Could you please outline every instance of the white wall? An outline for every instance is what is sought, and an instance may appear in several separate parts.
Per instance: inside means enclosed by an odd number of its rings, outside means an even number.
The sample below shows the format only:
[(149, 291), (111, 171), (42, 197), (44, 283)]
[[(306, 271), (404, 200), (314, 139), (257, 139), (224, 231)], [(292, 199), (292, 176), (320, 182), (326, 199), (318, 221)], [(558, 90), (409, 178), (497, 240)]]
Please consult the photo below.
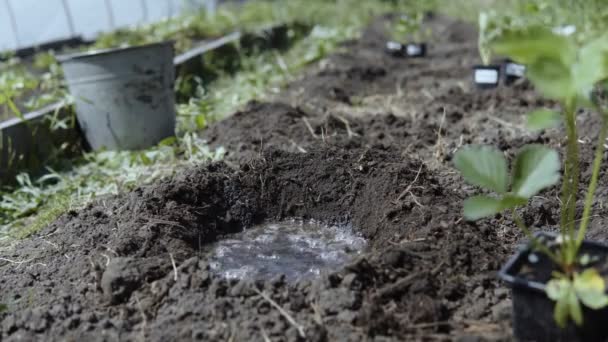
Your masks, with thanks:
[(97, 34), (106, 30), (109, 28), (109, 18), (104, 1), (94, 0), (68, 0), (68, 6), (74, 22), (75, 30), (77, 32), (87, 39), (91, 39), (97, 36)]
[(20, 46), (30, 46), (42, 42), (65, 38), (70, 36), (68, 25), (61, 0), (10, 0), (17, 23), (18, 31), (18, 40)]
[[(72, 36), (62, 0), (0, 0), (0, 51), (31, 46), (54, 40), (68, 38)], [(144, 2), (148, 13), (148, 22), (154, 22), (166, 17), (176, 15), (184, 9), (184, 2), (193, 3), (198, 3), (202, 6), (206, 0), (65, 0), (72, 16), (76, 35), (82, 35), (86, 38), (92, 39), (100, 32), (104, 32), (112, 30), (110, 18), (104, 2), (109, 1), (112, 6), (115, 28), (136, 25), (144, 22)], [(14, 36), (11, 26), (7, 3), (12, 6), (17, 21), (18, 31), (18, 37)]]
[(8, 12), (4, 6), (6, 4), (0, 3), (0, 51), (10, 50), (11, 49), (16, 49), (17, 43), (14, 38), (13, 32), (11, 26), (10, 18)]

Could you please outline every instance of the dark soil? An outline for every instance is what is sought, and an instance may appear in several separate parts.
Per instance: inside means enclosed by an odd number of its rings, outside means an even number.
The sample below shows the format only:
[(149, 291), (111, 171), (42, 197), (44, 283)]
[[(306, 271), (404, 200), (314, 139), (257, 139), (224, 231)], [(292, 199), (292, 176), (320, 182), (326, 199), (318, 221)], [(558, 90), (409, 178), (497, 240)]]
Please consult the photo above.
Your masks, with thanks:
[[(436, 36), (429, 47), (429, 58), (412, 60), (394, 58), (383, 52), (385, 17), (372, 24), (360, 40), (347, 43), (340, 52), (314, 66), (271, 101), (250, 103), (246, 108), (214, 126), (205, 133), (212, 146), (224, 146), (229, 152), (226, 162), (197, 167), (163, 181), (117, 197), (99, 200), (82, 210), (70, 212), (32, 238), (19, 243), (12, 253), (0, 258), (0, 302), (8, 304), (8, 310), (0, 315), (1, 340), (113, 340), (298, 341), (402, 341), (425, 340), (493, 341), (512, 339), (510, 328), (511, 301), (508, 289), (496, 279), (497, 272), (523, 237), (508, 217), (499, 216), (471, 224), (461, 219), (462, 200), (477, 190), (465, 184), (449, 163), (455, 150), (466, 143), (493, 143), (510, 156), (526, 143), (536, 142), (559, 146), (562, 142), (560, 130), (531, 134), (523, 129), (524, 114), (538, 107), (554, 105), (540, 98), (525, 81), (511, 87), (479, 92), (471, 84), (471, 67), (477, 63), (476, 32), (467, 25), (442, 17), (431, 17), (428, 22)], [(263, 281), (228, 281), (213, 274), (208, 266), (210, 242), (264, 221), (296, 217), (331, 223), (349, 223), (370, 242), (364, 254), (341, 269), (315, 279), (288, 283), (281, 276)], [(554, 229), (559, 216), (556, 188), (533, 199), (523, 214), (528, 225)], [(603, 217), (606, 212), (602, 203), (608, 191), (603, 174), (589, 236), (602, 241), (608, 237)], [(583, 169), (592, 159), (591, 139), (596, 135), (597, 121), (588, 113), (580, 113)], [(293, 323), (267, 299), (281, 306)]]

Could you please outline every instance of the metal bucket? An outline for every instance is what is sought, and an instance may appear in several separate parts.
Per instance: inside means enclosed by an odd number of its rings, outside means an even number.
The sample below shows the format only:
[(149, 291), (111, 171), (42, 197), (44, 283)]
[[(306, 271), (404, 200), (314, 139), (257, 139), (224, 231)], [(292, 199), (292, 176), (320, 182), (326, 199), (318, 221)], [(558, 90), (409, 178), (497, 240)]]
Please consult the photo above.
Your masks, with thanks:
[(173, 63), (174, 51), (172, 41), (141, 46), (59, 56), (70, 92), (74, 99), (78, 121), (88, 142), (92, 149), (129, 150), (146, 148), (154, 145), (165, 138), (174, 135), (176, 115), (175, 111), (173, 86), (174, 80), (174, 68)]

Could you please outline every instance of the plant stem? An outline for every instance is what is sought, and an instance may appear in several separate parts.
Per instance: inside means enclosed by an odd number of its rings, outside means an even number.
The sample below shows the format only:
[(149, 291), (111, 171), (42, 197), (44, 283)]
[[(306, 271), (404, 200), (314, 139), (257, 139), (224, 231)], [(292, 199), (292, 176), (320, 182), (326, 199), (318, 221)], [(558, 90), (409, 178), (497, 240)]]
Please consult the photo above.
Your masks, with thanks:
[(592, 174), (588, 190), (586, 195), (583, 214), (581, 223), (579, 227), (578, 234), (576, 241), (575, 255), (576, 255), (585, 236), (589, 221), (595, 192), (597, 188), (597, 183), (605, 149), (604, 145), (608, 134), (608, 119), (607, 117), (608, 113), (602, 113), (602, 125), (598, 139), (598, 144), (596, 148), (593, 164)]
[(574, 102), (569, 100), (565, 105), (566, 111), (566, 119), (567, 141), (564, 175), (564, 179), (562, 189), (562, 198), (561, 229), (562, 234), (567, 241), (574, 241), (575, 237), (575, 226), (576, 204), (576, 199), (578, 191), (580, 170), (578, 164), (578, 147), (576, 127), (576, 116)]
[(540, 251), (550, 258), (556, 265), (562, 265), (561, 259), (546, 246), (539, 241), (536, 237), (534, 237), (530, 230), (525, 224), (522, 219), (517, 213), (515, 209), (512, 209), (512, 215), (517, 226), (523, 231), (526, 236), (530, 241), (534, 248)]

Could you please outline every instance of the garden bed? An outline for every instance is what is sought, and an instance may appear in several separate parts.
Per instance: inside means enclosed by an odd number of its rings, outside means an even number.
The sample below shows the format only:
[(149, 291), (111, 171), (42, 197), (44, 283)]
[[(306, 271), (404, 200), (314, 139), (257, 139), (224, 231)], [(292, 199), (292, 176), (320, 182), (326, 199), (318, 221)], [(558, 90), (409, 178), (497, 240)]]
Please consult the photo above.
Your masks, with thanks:
[[(471, 82), (472, 66), (478, 64), (475, 29), (463, 23), (434, 15), (426, 21), (435, 34), (426, 59), (394, 59), (384, 52), (386, 18), (379, 19), (364, 32), (362, 39), (345, 44), (343, 51), (323, 60), (267, 102), (253, 102), (230, 117), (212, 126), (204, 134), (211, 145), (228, 150), (226, 161), (197, 167), (170, 178), (116, 197), (99, 199), (82, 210), (70, 211), (36, 235), (20, 243), (0, 260), (1, 301), (9, 307), (0, 316), (1, 339), (150, 340), (193, 339), (204, 340), (367, 340), (370, 336), (380, 340), (510, 340), (510, 292), (497, 280), (497, 272), (522, 237), (509, 218), (499, 216), (473, 224), (462, 221), (462, 201), (471, 191), (450, 164), (454, 150), (467, 143), (494, 144), (510, 156), (526, 143), (541, 142), (560, 147), (563, 138), (556, 129), (538, 134), (527, 133), (522, 126), (524, 114), (541, 106), (554, 106), (537, 95), (525, 81), (492, 90), (478, 91)], [(265, 221), (291, 218), (311, 219), (329, 224), (348, 224), (369, 243), (364, 253), (339, 269), (312, 279), (288, 282), (280, 277), (262, 280), (226, 280), (211, 272), (210, 258), (212, 242)], [(547, 228), (556, 227), (559, 218), (556, 188), (534, 199), (523, 215), (527, 225)], [(606, 211), (601, 201), (608, 189), (605, 175), (601, 175), (597, 206), (589, 234), (599, 241), (607, 239), (602, 217)], [(582, 159), (586, 164), (592, 161), (592, 149), (585, 137), (594, 135), (598, 125), (591, 115), (580, 114)]]

